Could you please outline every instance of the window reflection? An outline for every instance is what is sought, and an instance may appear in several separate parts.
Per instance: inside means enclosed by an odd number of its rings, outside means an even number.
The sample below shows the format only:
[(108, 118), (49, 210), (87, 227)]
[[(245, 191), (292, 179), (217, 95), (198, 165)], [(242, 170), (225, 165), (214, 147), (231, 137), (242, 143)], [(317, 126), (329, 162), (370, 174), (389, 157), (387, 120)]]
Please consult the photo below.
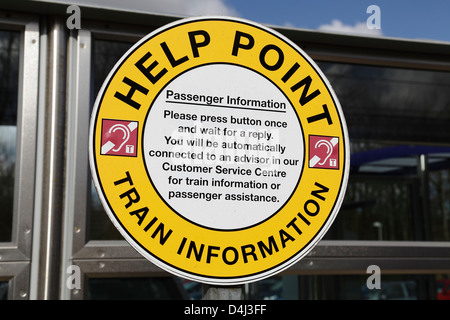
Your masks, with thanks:
[(351, 139), (378, 140), (387, 140), (434, 143), (448, 143), (450, 136), (448, 128), (450, 124), (450, 73), (444, 72), (394, 68), (351, 64), (320, 62), (319, 66), (324, 71), (339, 99), (344, 111)]
[(14, 172), (16, 157), (16, 134), (17, 112), (18, 86), (19, 52), (19, 32), (3, 31), (0, 30), (0, 133), (0, 242), (6, 242), (11, 241), (13, 209), (14, 189)]
[[(93, 103), (104, 81), (111, 70), (118, 61), (132, 45), (133, 43), (102, 40), (95, 40), (93, 43), (93, 51), (92, 55), (93, 59), (92, 70), (93, 91), (91, 99)], [(114, 226), (103, 209), (96, 190), (93, 183), (91, 183), (91, 194), (89, 207), (90, 207), (89, 239), (94, 240), (121, 240), (123, 238)]]
[[(450, 300), (450, 284), (449, 275), (419, 275), (409, 274), (403, 275), (383, 274), (378, 280), (377, 286), (369, 288), (367, 284), (369, 275), (291, 275), (275, 276), (243, 286), (244, 300), (381, 300)], [(174, 300), (181, 299), (202, 300), (202, 284), (175, 277), (137, 277), (135, 278), (93, 278), (88, 280), (88, 286), (87, 299), (92, 300), (119, 299), (148, 300)], [(1, 299), (1, 286), (0, 282), (0, 301)]]
[[(447, 168), (430, 172), (430, 201), (431, 223), (433, 238), (433, 240), (440, 241), (450, 241), (450, 172)], [(450, 294), (450, 287), (449, 289), (449, 296)]]
[(411, 215), (412, 202), (414, 190), (414, 181), (407, 179), (400, 179), (393, 177), (388, 177), (381, 179), (374, 177), (359, 177), (352, 175), (349, 180), (345, 199), (337, 218), (327, 234), (326, 239), (365, 240), (413, 240), (413, 229)]
[(124, 300), (177, 300), (188, 299), (188, 296), (181, 283), (177, 278), (171, 277), (151, 277), (147, 278), (93, 278), (88, 280), (88, 300), (113, 300), (117, 299)]
[[(338, 217), (326, 238), (361, 240), (436, 240), (441, 241), (449, 239), (450, 191), (449, 166), (450, 168), (450, 147), (442, 146), (379, 144), (367, 144), (368, 150), (364, 150), (363, 143), (352, 143), (351, 172), (345, 199)], [(426, 163), (425, 172), (421, 166), (421, 156)]]
[(104, 210), (93, 182), (91, 180), (91, 186), (90, 209), (90, 213), (89, 220), (90, 218), (89, 231), (89, 240), (122, 240), (123, 238), (117, 229), (116, 229)]
[(0, 300), (7, 300), (8, 286), (8, 282), (0, 282)]
[(124, 42), (96, 39), (93, 43), (93, 71), (92, 75), (93, 79), (93, 99), (95, 99), (97, 94), (106, 78), (112, 69), (115, 65), (126, 52), (135, 43), (129, 42)]
[(439, 280), (442, 276), (428, 275), (399, 275), (383, 274), (378, 281), (377, 286), (369, 288), (367, 284), (368, 275), (326, 275), (320, 276), (316, 275), (299, 277), (302, 295), (300, 299), (337, 300), (429, 300), (441, 299), (445, 297), (443, 294), (438, 296), (434, 288), (439, 286), (440, 283), (445, 284), (447, 280), (443, 279)]
[(449, 275), (438, 275), (436, 278), (436, 286), (437, 300), (450, 300), (450, 282)]
[[(328, 239), (373, 240), (450, 240), (450, 178), (449, 174), (450, 160), (450, 73), (442, 72), (335, 63), (321, 62), (319, 64), (336, 92), (342, 106), (346, 118), (351, 144), (351, 171), (346, 196), (341, 210), (326, 237)], [(420, 159), (424, 161), (422, 169)]]

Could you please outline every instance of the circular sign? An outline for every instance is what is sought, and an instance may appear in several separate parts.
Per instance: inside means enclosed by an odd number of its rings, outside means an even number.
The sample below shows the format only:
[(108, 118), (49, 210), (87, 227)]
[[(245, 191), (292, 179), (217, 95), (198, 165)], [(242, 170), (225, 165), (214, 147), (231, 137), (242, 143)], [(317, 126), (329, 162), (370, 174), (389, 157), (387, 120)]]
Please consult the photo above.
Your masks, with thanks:
[(149, 34), (131, 48), (114, 67), (99, 92), (92, 114), (90, 130), (90, 162), (93, 179), (103, 205), (111, 220), (128, 242), (146, 258), (162, 268), (178, 276), (205, 283), (234, 285), (259, 280), (282, 271), (306, 255), (324, 235), (333, 221), (343, 200), (349, 172), (349, 142), (343, 113), (334, 92), (319, 68), (300, 48), (280, 34), (266, 27), (242, 19), (223, 17), (202, 17), (179, 20)]

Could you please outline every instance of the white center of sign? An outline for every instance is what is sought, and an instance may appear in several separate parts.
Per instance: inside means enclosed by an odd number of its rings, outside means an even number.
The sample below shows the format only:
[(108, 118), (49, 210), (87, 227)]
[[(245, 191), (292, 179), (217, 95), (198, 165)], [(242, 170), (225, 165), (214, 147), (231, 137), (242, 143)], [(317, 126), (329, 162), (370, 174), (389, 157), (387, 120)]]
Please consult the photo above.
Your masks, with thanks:
[(280, 89), (265, 77), (250, 69), (231, 64), (209, 64), (192, 69), (178, 76), (161, 91), (151, 107), (144, 125), (143, 138), (143, 152), (146, 169), (153, 184), (163, 200), (178, 214), (192, 222), (207, 228), (222, 230), (244, 229), (268, 219), (282, 208), (295, 190), (299, 181), (304, 161), (304, 136), (297, 116), (292, 106)]

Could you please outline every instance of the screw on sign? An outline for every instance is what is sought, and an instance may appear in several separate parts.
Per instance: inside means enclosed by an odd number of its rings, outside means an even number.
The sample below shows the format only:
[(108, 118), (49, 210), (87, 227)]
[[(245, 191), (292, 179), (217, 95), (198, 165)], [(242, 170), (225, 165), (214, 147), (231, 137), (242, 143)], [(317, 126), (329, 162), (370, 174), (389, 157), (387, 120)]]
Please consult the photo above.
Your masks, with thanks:
[(333, 222), (343, 201), (349, 170), (349, 141), (343, 112), (331, 86), (316, 64), (294, 43), (282, 35), (266, 27), (243, 19), (213, 16), (178, 20), (151, 32), (137, 43), (117, 62), (98, 94), (91, 116), (89, 147), (91, 173), (101, 201), (110, 219), (125, 239), (144, 257), (163, 269), (183, 278), (214, 285), (238, 285), (260, 280), (281, 272), (305, 256), (322, 238)]

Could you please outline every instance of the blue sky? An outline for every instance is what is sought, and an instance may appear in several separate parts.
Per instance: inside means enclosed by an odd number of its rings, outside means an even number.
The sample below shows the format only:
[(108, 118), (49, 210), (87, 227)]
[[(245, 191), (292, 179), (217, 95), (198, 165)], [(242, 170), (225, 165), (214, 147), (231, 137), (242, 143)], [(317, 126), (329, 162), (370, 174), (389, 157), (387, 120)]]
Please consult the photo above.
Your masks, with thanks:
[(182, 16), (194, 16), (215, 14), (236, 16), (265, 24), (335, 32), (372, 33), (367, 27), (366, 21), (371, 16), (365, 12), (370, 5), (377, 5), (380, 9), (380, 30), (376, 30), (375, 35), (388, 37), (440, 41), (450, 42), (450, 0), (343, 0), (216, 0), (76, 0), (34, 0), (39, 1), (58, 2), (99, 6), (123, 10), (133, 10)]
[[(318, 29), (326, 25), (333, 25), (332, 20), (338, 20), (345, 26), (357, 28), (358, 23), (365, 24), (370, 15), (366, 13), (368, 6), (377, 4), (380, 9), (381, 35), (389, 37), (416, 39), (426, 39), (450, 42), (450, 1), (442, 0), (415, 1), (395, 0), (373, 0), (369, 1), (361, 0), (342, 0), (338, 1), (328, 0), (301, 1), (291, 0), (280, 0), (276, 1), (264, 0), (225, 0), (224, 3), (235, 9), (238, 15), (244, 18), (263, 23), (275, 25), (288, 25), (300, 28), (313, 29)], [(338, 28), (340, 24), (333, 24)]]

